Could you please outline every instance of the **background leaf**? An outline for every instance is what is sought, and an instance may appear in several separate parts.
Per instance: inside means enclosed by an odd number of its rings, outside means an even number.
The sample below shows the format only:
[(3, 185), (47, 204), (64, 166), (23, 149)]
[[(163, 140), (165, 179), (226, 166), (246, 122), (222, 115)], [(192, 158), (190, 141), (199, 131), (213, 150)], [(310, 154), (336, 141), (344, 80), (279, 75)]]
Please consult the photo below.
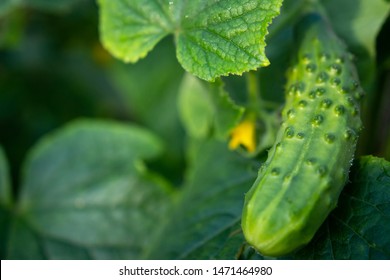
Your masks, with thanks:
[(86, 1), (84, 0), (54, 0), (56, 1), (50, 0), (19, 0), (23, 6), (24, 5), (25, 5), (29, 7), (46, 10), (51, 11), (62, 11), (69, 10), (76, 3), (82, 1)]
[(16, 6), (20, 0), (2, 0), (0, 3), (0, 17), (4, 15), (9, 12), (12, 8)]
[(215, 137), (223, 139), (227, 139), (231, 131), (239, 122), (245, 110), (245, 108), (236, 104), (230, 97), (228, 93), (224, 89), (224, 84), (220, 81), (210, 84), (199, 79), (190, 74), (186, 74), (183, 79), (179, 95), (178, 105), (181, 116), (181, 120), (189, 135), (196, 138), (206, 138), (213, 130)]
[(6, 157), (2, 147), (0, 145), (0, 206), (3, 207), (10, 207), (11, 205), (11, 187), (9, 175), (8, 165)]
[(225, 91), (223, 83), (217, 82), (213, 88), (212, 87), (211, 97), (213, 101), (215, 110), (215, 115), (214, 119), (215, 131), (217, 138), (226, 139), (230, 134), (234, 127), (239, 123), (242, 118), (245, 111), (245, 107), (237, 105), (231, 98), (227, 91)]
[(109, 66), (107, 70), (107, 74), (124, 108), (124, 116), (128, 115), (131, 121), (146, 127), (160, 137), (164, 142), (169, 144), (165, 146), (164, 153), (161, 157), (162, 162), (154, 162), (153, 169), (162, 174), (176, 184), (180, 183), (182, 179), (182, 171), (184, 168), (184, 130), (180, 121), (177, 103), (179, 89), (184, 72), (177, 61), (175, 55), (173, 41), (165, 39), (144, 59), (135, 64), (125, 64), (119, 61), (114, 61)]
[(193, 137), (198, 138), (205, 138), (210, 134), (215, 113), (213, 103), (209, 92), (211, 87), (190, 74), (186, 74), (183, 79), (179, 93), (178, 104), (181, 120), (188, 134)]
[(9, 222), (10, 212), (12, 204), (11, 191), (11, 187), (9, 175), (8, 164), (2, 147), (0, 145), (0, 258), (3, 259), (6, 246), (8, 234), (7, 233)]
[(62, 11), (66, 11), (70, 9), (76, 3), (82, 1), (87, 1), (85, 0), (54, 0), (56, 1), (50, 0), (1, 0), (0, 5), (0, 16), (4, 15), (9, 12), (14, 8), (27, 7), (39, 9), (55, 12)]
[[(25, 14), (20, 12), (14, 11), (16, 12), (8, 13), (6, 17), (0, 19), (0, 50), (2, 49), (13, 48), (17, 47), (20, 42), (23, 33), (25, 20)], [(1, 10), (0, 15), (1, 17)]]
[(169, 214), (170, 219), (166, 220), (145, 258), (158, 259), (210, 259), (215, 258), (223, 248), (226, 241), (236, 228), (236, 224), (240, 219), (244, 195), (256, 177), (258, 164), (235, 153), (227, 150), (226, 143), (210, 140), (197, 145), (190, 163), (186, 181), (179, 199)]
[[(23, 258), (72, 259), (85, 258), (108, 259), (126, 259), (137, 258), (142, 249), (146, 247), (152, 234), (155, 222), (163, 216), (170, 199), (170, 190), (162, 179), (147, 171), (141, 160), (159, 155), (162, 150), (161, 142), (152, 134), (138, 127), (123, 125), (111, 122), (85, 121), (75, 122), (43, 139), (31, 153), (26, 163), (20, 200), (18, 206), (18, 214), (12, 227), (8, 258)], [(27, 250), (23, 245), (32, 246), (31, 250)]]
[(241, 74), (246, 71), (253, 70), (269, 64), (264, 52), (267, 27), (273, 18), (278, 15), (282, 0), (247, 0), (243, 1), (231, 0), (221, 1), (215, 0), (209, 1), (197, 0), (193, 1), (179, 0), (166, 1), (162, 0), (149, 1), (145, 0), (132, 1), (128, 0), (115, 1), (99, 0), (101, 20), (100, 28), (102, 41), (106, 48), (115, 56), (127, 62), (135, 62), (146, 55), (160, 40), (169, 34), (174, 34), (177, 47), (177, 56), (184, 69), (205, 80), (212, 81), (218, 76), (232, 74)]

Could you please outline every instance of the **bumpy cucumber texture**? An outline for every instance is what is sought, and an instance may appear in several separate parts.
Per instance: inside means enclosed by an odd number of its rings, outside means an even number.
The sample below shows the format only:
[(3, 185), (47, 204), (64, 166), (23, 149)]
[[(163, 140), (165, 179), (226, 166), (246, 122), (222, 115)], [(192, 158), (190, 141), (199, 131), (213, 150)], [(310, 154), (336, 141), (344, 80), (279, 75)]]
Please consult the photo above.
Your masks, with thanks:
[(275, 256), (287, 254), (309, 242), (328, 215), (336, 206), (339, 195), (347, 179), (355, 150), (358, 133), (361, 127), (359, 101), (363, 95), (351, 57), (344, 45), (328, 27), (325, 21), (319, 15), (309, 15), (299, 28), (302, 35), (299, 40), (300, 45), (292, 67), (287, 73), (286, 103), (282, 113), (283, 121), (275, 142), (268, 155), (268, 159), (260, 169), (257, 179), (245, 198), (242, 220), (242, 228), (247, 242), (264, 255)]

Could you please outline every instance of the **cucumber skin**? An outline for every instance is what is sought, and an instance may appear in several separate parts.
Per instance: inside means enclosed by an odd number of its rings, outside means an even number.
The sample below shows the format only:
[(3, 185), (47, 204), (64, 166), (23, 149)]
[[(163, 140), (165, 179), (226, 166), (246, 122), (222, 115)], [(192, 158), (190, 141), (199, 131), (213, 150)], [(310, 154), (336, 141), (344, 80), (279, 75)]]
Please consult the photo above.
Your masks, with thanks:
[(360, 117), (359, 101), (363, 95), (352, 59), (345, 46), (319, 16), (311, 16), (310, 21), (305, 23), (303, 35), (294, 67), (287, 72), (286, 103), (282, 113), (283, 121), (274, 145), (269, 152), (267, 161), (260, 169), (257, 179), (245, 198), (242, 220), (242, 228), (247, 242), (263, 255), (278, 256), (287, 254), (308, 243), (329, 214), (336, 206), (339, 195), (346, 182), (356, 146), (358, 133), (362, 125)]

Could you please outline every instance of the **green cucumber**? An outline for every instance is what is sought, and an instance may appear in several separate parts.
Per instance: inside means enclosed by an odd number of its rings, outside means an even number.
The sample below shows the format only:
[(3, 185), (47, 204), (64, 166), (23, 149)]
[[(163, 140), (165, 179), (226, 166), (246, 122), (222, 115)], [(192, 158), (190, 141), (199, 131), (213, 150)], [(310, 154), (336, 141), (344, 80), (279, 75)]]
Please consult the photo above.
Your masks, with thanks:
[(329, 214), (336, 206), (341, 191), (346, 182), (355, 151), (358, 134), (362, 125), (360, 117), (360, 100), (364, 92), (358, 82), (358, 77), (351, 56), (344, 45), (328, 26), (324, 19), (316, 14), (309, 14), (299, 28), (302, 34), (294, 65), (287, 73), (286, 103), (282, 113), (283, 121), (275, 142), (268, 155), (268, 159), (260, 169), (257, 179), (245, 198), (242, 220), (242, 228), (247, 242), (264, 255), (273, 256), (285, 255), (308, 243)]

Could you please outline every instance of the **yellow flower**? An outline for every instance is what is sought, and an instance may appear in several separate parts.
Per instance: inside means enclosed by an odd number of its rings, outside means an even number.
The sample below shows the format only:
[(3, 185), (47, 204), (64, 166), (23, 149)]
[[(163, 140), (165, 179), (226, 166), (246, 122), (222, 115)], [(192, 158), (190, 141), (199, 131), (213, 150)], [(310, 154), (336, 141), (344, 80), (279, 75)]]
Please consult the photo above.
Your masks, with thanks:
[(229, 144), (229, 148), (233, 150), (233, 149), (237, 149), (240, 145), (244, 147), (245, 147), (248, 152), (254, 152), (256, 147), (255, 136), (255, 124), (254, 120), (250, 119), (245, 119), (245, 120), (236, 126), (233, 130), (231, 134), (231, 138)]

